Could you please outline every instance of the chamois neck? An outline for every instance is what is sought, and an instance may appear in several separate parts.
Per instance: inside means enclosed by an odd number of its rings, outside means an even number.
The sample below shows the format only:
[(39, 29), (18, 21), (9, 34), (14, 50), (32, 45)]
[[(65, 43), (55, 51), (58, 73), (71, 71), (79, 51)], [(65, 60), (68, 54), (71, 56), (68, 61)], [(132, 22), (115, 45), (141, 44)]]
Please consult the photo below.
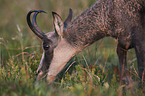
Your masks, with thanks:
[(80, 46), (82, 47), (87, 46), (100, 39), (108, 35), (107, 32), (106, 22), (107, 18), (106, 19), (107, 15), (108, 14), (104, 14), (104, 11), (102, 11), (103, 6), (106, 6), (102, 4), (100, 4), (101, 2), (100, 3), (96, 2), (93, 6), (87, 9), (82, 13), (74, 19), (69, 27), (68, 29), (67, 27), (66, 34), (67, 34), (66, 38), (69, 43), (74, 46)]

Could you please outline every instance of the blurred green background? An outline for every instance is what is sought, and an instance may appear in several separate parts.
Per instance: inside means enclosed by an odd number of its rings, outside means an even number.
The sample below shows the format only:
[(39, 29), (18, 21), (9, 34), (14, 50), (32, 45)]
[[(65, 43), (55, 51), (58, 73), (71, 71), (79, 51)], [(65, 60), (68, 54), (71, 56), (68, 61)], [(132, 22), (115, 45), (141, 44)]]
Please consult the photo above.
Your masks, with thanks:
[[(64, 21), (67, 16), (69, 11), (69, 7), (73, 9), (73, 17), (77, 16), (84, 10), (92, 5), (96, 0), (0, 0), (0, 95), (3, 96), (60, 96), (64, 95), (73, 96), (94, 96), (96, 93), (99, 96), (108, 96), (119, 95), (123, 93), (122, 88), (124, 87), (119, 86), (118, 60), (116, 50), (117, 40), (108, 37), (100, 40), (87, 48), (74, 57), (71, 61), (76, 62), (72, 69), (76, 69), (66, 72), (61, 75), (63, 78), (56, 82), (56, 87), (47, 85), (45, 81), (40, 83), (39, 87), (34, 84), (36, 76), (35, 74), (41, 58), (42, 51), (41, 44), (41, 40), (36, 36), (32, 32), (28, 26), (26, 20), (26, 16), (29, 11), (34, 9), (37, 10), (43, 10), (47, 12), (47, 14), (42, 14), (38, 15), (37, 20), (39, 28), (44, 32), (48, 32), (53, 30), (52, 15), (52, 11), (56, 12), (61, 16)], [(130, 50), (128, 53), (128, 66), (131, 76), (134, 80), (138, 80), (137, 66), (135, 54), (134, 50)], [(130, 89), (124, 94), (131, 95), (139, 95), (143, 92), (141, 89), (135, 88), (134, 94)], [(137, 86), (136, 81), (133, 86)]]
[(48, 14), (40, 14), (37, 21), (39, 26), (44, 32), (48, 32), (53, 30), (52, 16), (51, 13), (53, 11), (57, 12), (63, 19), (64, 20), (68, 14), (69, 8), (72, 8), (73, 10), (74, 16), (78, 15), (79, 13), (88, 7), (93, 3), (96, 1), (94, 0), (0, 0), (0, 34), (1, 60), (2, 65), (9, 57), (10, 56), (19, 54), (22, 50), (21, 51), (22, 47), (27, 47), (39, 45), (41, 44), (40, 40), (34, 35), (27, 25), (26, 18), (27, 12), (33, 9), (40, 10), (38, 9), (45, 10)]

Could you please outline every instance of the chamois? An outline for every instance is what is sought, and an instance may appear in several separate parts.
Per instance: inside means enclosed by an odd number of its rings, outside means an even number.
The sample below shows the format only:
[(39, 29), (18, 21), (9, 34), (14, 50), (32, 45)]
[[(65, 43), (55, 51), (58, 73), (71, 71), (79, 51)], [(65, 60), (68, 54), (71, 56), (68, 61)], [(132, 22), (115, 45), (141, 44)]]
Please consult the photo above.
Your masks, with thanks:
[[(136, 49), (135, 50), (138, 64), (139, 75), (143, 87), (143, 82), (145, 78), (145, 0), (98, 0), (89, 8), (84, 11), (78, 16), (73, 20), (72, 19), (72, 13), (73, 15), (72, 9), (69, 10), (69, 14), (66, 20), (63, 22), (61, 18), (57, 13), (53, 12), (52, 11), (54, 27), (55, 30), (51, 32), (45, 33), (41, 31), (38, 27), (36, 20), (37, 15), (42, 12), (45, 13), (45, 11), (39, 10), (32, 10), (28, 12), (27, 17), (27, 22), (31, 30), (42, 40), (43, 52), (39, 67), (38, 67), (37, 71), (38, 77), (37, 75), (37, 80), (39, 80), (46, 74), (47, 74), (47, 78), (48, 83), (50, 83), (54, 81), (56, 76), (64, 67), (69, 60), (75, 55), (86, 47), (90, 45), (96, 41), (105, 37), (111, 36), (112, 37), (118, 39), (117, 52), (119, 60), (120, 78), (120, 84), (122, 84), (122, 81), (128, 79), (127, 60), (127, 51), (132, 48)], [(32, 20), (32, 24), (30, 19), (31, 13), (34, 13)]]

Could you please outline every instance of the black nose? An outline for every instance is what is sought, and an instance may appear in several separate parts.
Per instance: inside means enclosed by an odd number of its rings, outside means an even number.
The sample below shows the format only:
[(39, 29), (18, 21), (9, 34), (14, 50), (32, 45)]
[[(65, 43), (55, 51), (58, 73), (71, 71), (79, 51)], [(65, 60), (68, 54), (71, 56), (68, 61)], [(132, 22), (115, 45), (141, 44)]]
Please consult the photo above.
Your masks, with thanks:
[(40, 69), (37, 73), (36, 71), (36, 76), (40, 73)]

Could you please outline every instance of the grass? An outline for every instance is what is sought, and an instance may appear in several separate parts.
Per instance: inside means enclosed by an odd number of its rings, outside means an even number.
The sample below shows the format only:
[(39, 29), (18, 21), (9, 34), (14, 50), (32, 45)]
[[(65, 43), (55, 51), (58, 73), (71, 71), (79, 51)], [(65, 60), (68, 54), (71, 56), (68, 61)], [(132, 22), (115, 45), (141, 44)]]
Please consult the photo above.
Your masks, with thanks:
[(85, 9), (89, 6), (95, 2), (95, 0), (75, 0), (71, 1), (65, 0), (30, 0), (24, 0), (26, 1), (16, 0), (11, 1), (5, 0), (0, 0), (0, 13), (1, 11), (0, 20), (0, 31), (1, 29), (0, 38), (0, 96), (63, 96), (61, 95), (68, 96), (111, 96), (115, 96), (123, 94), (130, 96), (136, 96), (140, 95), (144, 96), (145, 94), (144, 90), (138, 88), (138, 83), (137, 85), (138, 78), (137, 67), (137, 63), (134, 50), (130, 50), (128, 54), (128, 66), (130, 73), (130, 77), (135, 81), (133, 85), (134, 87), (133, 92), (128, 88), (125, 93), (123, 90), (124, 86), (120, 86), (119, 83), (118, 59), (116, 52), (116, 46), (117, 42), (111, 38), (106, 38), (99, 41), (95, 43), (81, 52), (77, 55), (69, 62), (69, 66), (66, 71), (63, 71), (57, 78), (56, 83), (49, 85), (44, 80), (40, 81), (38, 87), (35, 83), (36, 75), (36, 70), (38, 67), (41, 57), (42, 51), (41, 46), (41, 42), (31, 31), (27, 25), (26, 20), (26, 15), (29, 10), (34, 9), (41, 9), (47, 11), (48, 15), (44, 14), (38, 15), (38, 24), (43, 31), (47, 32), (53, 30), (51, 11), (57, 11), (64, 20), (68, 13), (68, 9), (72, 7), (75, 16), (76, 16)]

